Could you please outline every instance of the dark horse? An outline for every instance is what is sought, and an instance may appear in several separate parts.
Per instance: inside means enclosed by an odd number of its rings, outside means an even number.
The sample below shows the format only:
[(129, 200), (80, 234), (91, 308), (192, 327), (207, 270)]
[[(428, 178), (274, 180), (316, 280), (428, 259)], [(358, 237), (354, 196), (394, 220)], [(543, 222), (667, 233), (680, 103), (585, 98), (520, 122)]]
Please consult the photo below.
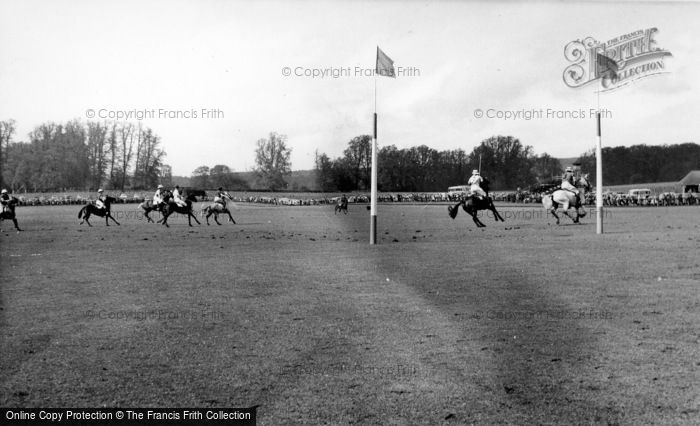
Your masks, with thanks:
[(162, 203), (157, 206), (154, 204), (153, 200), (146, 200), (138, 206), (144, 210), (144, 215), (149, 223), (155, 221), (149, 217), (149, 212), (154, 211), (158, 211), (161, 215), (165, 215), (165, 204)]
[(185, 215), (187, 215), (189, 226), (192, 226), (191, 222), (191, 218), (194, 218), (197, 223), (201, 225), (201, 224), (193, 213), (192, 208), (193, 202), (196, 202), (196, 197), (189, 193), (185, 200), (187, 206), (183, 207), (176, 204), (172, 199), (172, 192), (168, 191), (164, 191), (163, 196), (163, 200), (166, 205), (163, 218), (158, 221), (167, 227), (169, 227), (167, 221), (168, 217), (174, 213), (179, 213)]
[(348, 212), (348, 202), (347, 198), (340, 198), (335, 206), (335, 214), (342, 211), (345, 214), (349, 213)]
[(16, 218), (15, 211), (15, 207), (19, 201), (17, 198), (13, 197), (7, 202), (6, 207), (0, 214), (0, 222), (3, 220), (12, 220), (17, 231), (23, 231), (19, 227)]
[(102, 210), (93, 204), (88, 204), (82, 208), (79, 212), (78, 217), (79, 219), (83, 218), (80, 224), (82, 225), (84, 221), (90, 226), (92, 226), (88, 220), (91, 215), (94, 215), (105, 218), (106, 226), (109, 226), (109, 219), (112, 219), (117, 225), (121, 225), (114, 218), (111, 214), (111, 204), (118, 201), (117, 199), (113, 197), (107, 196), (104, 201), (104, 207)]
[(488, 210), (492, 212), (496, 221), (505, 221), (496, 210), (491, 198), (488, 196), (489, 188), (489, 181), (484, 178), (482, 182), (481, 187), (487, 195), (485, 199), (480, 198), (474, 195), (460, 201), (455, 206), (448, 206), (448, 210), (449, 214), (452, 219), (456, 217), (459, 210), (459, 206), (462, 205), (464, 211), (471, 215), (475, 224), (479, 227), (484, 227), (486, 226), (478, 219), (477, 214), (479, 210)]

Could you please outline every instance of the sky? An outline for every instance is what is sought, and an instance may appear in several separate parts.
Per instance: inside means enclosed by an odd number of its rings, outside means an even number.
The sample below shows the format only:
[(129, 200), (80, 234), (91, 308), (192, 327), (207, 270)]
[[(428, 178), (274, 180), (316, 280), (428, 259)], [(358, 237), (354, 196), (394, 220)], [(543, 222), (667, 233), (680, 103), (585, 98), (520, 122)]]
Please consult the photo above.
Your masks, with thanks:
[[(372, 133), (372, 117), (377, 105), (379, 146), (394, 145), (401, 149), (424, 144), (439, 150), (462, 149), (469, 152), (483, 140), (494, 135), (515, 136), (537, 154), (546, 153), (559, 158), (576, 157), (596, 146), (595, 109), (603, 109), (603, 146), (700, 142), (700, 25), (700, 2), (631, 2), (400, 1), (300, 2), (197, 0), (109, 1), (80, 0), (53, 2), (0, 0), (0, 120), (14, 119), (18, 125), (14, 141), (27, 141), (30, 130), (47, 121), (116, 119), (144, 124), (160, 136), (174, 175), (189, 176), (197, 166), (224, 164), (239, 172), (254, 168), (256, 142), (274, 132), (287, 135), (293, 170), (313, 169), (315, 151), (338, 158), (353, 137)], [(624, 87), (598, 94), (599, 81), (574, 89), (564, 84), (563, 73), (570, 64), (563, 51), (567, 43), (591, 37), (601, 42), (649, 28), (656, 28), (655, 45), (673, 54), (664, 58), (664, 73), (633, 81)], [(396, 62), (397, 78), (371, 76), (378, 46)], [(506, 114), (519, 111), (521, 116), (505, 119)]]

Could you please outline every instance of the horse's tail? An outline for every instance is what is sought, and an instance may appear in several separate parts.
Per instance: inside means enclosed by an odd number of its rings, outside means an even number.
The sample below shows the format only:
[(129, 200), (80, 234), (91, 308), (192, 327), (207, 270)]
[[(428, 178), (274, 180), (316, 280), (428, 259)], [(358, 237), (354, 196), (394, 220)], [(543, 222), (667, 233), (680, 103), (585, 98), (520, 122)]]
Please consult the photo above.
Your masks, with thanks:
[(453, 219), (455, 219), (458, 213), (461, 202), (459, 203), (458, 203), (454, 206), (448, 206), (448, 208), (449, 216)]
[(88, 206), (84, 206), (79, 212), (78, 217), (80, 220), (82, 217), (84, 212), (86, 211), (87, 207)]
[(545, 209), (547, 210), (551, 210), (553, 206), (553, 194), (547, 194), (542, 197), (542, 203)]

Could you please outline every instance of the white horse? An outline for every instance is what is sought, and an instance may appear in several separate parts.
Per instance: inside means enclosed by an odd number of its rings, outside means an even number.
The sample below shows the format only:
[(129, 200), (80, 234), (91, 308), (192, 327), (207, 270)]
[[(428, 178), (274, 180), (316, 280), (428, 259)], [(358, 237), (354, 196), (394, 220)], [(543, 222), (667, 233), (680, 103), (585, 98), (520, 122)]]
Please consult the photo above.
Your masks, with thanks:
[(227, 204), (227, 200), (234, 201), (230, 194), (226, 193), (221, 197), (222, 203), (215, 202), (207, 206), (202, 209), (202, 214), (206, 216), (207, 225), (209, 225), (209, 218), (213, 213), (215, 222), (219, 225), (221, 225), (218, 220), (218, 214), (227, 214), (230, 222), (236, 223), (231, 214), (228, 208)]
[[(556, 214), (556, 210), (561, 209), (564, 214), (572, 219), (574, 223), (578, 223), (580, 217), (584, 217), (586, 213), (580, 202), (585, 199), (585, 194), (590, 188), (590, 184), (588, 180), (588, 174), (584, 174), (576, 183), (576, 187), (579, 188), (579, 196), (578, 203), (574, 193), (568, 190), (563, 189), (559, 189), (550, 194), (543, 196), (542, 201), (544, 208), (551, 213), (556, 219), (558, 225), (560, 222), (559, 216)], [(574, 208), (576, 213), (574, 218), (568, 212), (570, 208)]]

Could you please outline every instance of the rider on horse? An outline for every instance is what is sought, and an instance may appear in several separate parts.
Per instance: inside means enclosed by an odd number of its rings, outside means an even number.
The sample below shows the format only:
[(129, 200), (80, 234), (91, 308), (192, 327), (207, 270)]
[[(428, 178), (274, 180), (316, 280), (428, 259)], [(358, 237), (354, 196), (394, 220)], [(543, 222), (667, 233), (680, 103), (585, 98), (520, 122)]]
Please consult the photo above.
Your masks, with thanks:
[(159, 208), (160, 208), (161, 204), (163, 204), (163, 185), (159, 184), (155, 193), (153, 197), (153, 203), (154, 207)]
[(6, 189), (2, 189), (0, 197), (0, 201), (2, 205), (2, 210), (3, 212), (11, 210), (10, 209), (10, 197), (7, 190)]
[(179, 185), (176, 185), (174, 190), (173, 191), (173, 198), (176, 204), (181, 207), (187, 207), (186, 201), (183, 199), (181, 194)]
[(223, 189), (222, 187), (219, 187), (217, 193), (214, 198), (214, 203), (218, 203), (219, 204), (223, 207), (225, 207), (225, 204), (224, 197), (227, 197), (228, 195)]
[(101, 209), (105, 209), (106, 207), (104, 203), (106, 199), (106, 198), (103, 193), (103, 189), (99, 188), (97, 192), (98, 192), (98, 195), (96, 200), (95, 203), (96, 208)]
[(484, 180), (479, 171), (475, 169), (472, 173), (472, 175), (468, 181), (468, 185), (470, 185), (470, 189), (473, 197), (481, 199), (485, 199), (487, 196), (486, 192), (481, 188), (481, 184)]
[(580, 206), (581, 200), (580, 201), (579, 190), (574, 186), (575, 179), (575, 175), (572, 167), (567, 167), (563, 176), (562, 177), (561, 189), (571, 192), (575, 195), (576, 202), (575, 204), (577, 207)]

